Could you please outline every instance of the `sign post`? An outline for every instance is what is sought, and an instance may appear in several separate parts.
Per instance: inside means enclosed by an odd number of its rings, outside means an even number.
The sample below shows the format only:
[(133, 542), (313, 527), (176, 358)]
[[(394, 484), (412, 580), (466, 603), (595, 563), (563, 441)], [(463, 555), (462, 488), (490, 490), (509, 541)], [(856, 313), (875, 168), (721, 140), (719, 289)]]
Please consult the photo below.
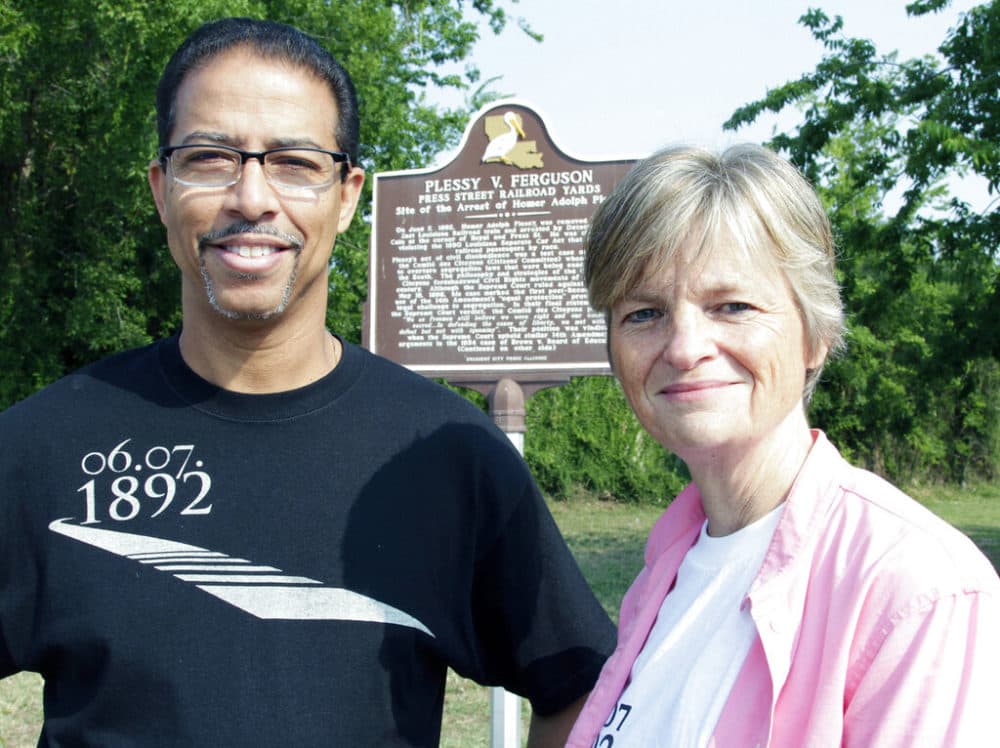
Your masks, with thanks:
[[(552, 141), (541, 117), (529, 106), (516, 100), (491, 104), (474, 116), (452, 161), (441, 168), (375, 173), (368, 298), (364, 310), (363, 344), (370, 350), (426, 376), (439, 378), (486, 394), (494, 420), (523, 454), (526, 398), (539, 389), (568, 382), (572, 376), (609, 374), (603, 316), (591, 311), (582, 279), (583, 241), (591, 214), (635, 161), (634, 157), (591, 162), (565, 155)], [(491, 748), (520, 748), (520, 708), (517, 698), (498, 689), (491, 689)]]
[[(525, 398), (521, 387), (512, 379), (505, 377), (497, 382), (494, 388), (488, 395), (489, 410), (494, 421), (501, 430), (505, 432), (520, 454), (524, 455), (525, 414)], [(521, 744), (520, 698), (500, 688), (490, 688), (490, 748), (520, 748)]]

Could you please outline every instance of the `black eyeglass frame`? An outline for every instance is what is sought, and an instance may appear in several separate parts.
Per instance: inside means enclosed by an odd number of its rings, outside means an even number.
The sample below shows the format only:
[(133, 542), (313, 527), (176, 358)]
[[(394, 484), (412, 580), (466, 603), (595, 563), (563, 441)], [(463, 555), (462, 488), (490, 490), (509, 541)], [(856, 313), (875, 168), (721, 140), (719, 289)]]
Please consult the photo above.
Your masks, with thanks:
[[(234, 181), (226, 185), (217, 186), (230, 186), (237, 183), (242, 176), (242, 172), (246, 162), (251, 159), (259, 160), (262, 170), (265, 166), (265, 158), (268, 154), (295, 151), (303, 151), (323, 153), (332, 157), (335, 163), (342, 163), (341, 176), (342, 183), (346, 178), (347, 172), (352, 167), (350, 155), (345, 152), (335, 151), (309, 146), (283, 146), (256, 152), (243, 150), (232, 146), (214, 143), (191, 143), (186, 144), (158, 147), (158, 156), (161, 163), (165, 164), (175, 151), (197, 148), (213, 148), (227, 151), (236, 154), (240, 157), (240, 168)], [(308, 187), (296, 187), (296, 189), (308, 189)]]

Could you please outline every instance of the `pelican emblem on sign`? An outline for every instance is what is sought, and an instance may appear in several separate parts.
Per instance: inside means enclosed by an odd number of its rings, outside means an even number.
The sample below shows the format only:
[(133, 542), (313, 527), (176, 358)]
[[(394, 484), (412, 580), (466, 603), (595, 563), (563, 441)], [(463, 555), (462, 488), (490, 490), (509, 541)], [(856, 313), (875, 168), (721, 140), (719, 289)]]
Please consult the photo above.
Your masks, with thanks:
[(521, 168), (539, 168), (543, 166), (541, 154), (535, 149), (535, 141), (526, 140), (522, 117), (514, 111), (506, 111), (503, 115), (486, 117), (484, 127), (486, 134), (490, 139), (482, 155), (481, 163), (494, 163), (498, 162)]
[(509, 110), (503, 116), (503, 121), (508, 130), (492, 138), (489, 142), (482, 156), (481, 162), (501, 161), (510, 164), (507, 156), (515, 147), (519, 137), (524, 138), (525, 136), (520, 116)]

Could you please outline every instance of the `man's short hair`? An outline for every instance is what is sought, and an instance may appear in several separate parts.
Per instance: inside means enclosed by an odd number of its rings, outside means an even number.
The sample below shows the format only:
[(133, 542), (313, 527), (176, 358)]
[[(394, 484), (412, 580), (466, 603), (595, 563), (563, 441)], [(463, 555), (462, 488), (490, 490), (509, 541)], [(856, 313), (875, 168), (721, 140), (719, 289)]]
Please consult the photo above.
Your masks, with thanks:
[(271, 21), (232, 17), (206, 23), (190, 34), (171, 57), (157, 86), (156, 99), (157, 123), (159, 146), (168, 146), (176, 115), (175, 108), (178, 89), (188, 74), (222, 53), (239, 48), (245, 48), (265, 58), (308, 70), (327, 83), (336, 105), (337, 121), (334, 133), (338, 149), (350, 154), (352, 164), (358, 164), (359, 122), (356, 91), (349, 75), (336, 59), (313, 38), (291, 26)]

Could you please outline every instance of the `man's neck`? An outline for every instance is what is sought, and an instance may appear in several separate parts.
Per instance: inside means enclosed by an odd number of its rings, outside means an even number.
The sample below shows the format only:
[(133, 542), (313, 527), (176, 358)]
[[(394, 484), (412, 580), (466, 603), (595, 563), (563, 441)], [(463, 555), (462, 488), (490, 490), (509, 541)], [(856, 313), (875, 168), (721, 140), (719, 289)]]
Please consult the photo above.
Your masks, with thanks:
[(185, 362), (201, 377), (227, 390), (252, 394), (262, 394), (286, 391), (302, 387), (316, 381), (332, 371), (340, 360), (341, 344), (321, 324), (296, 327), (284, 322), (231, 321), (221, 317), (206, 324), (190, 324), (186, 322), (180, 338), (180, 351)]

